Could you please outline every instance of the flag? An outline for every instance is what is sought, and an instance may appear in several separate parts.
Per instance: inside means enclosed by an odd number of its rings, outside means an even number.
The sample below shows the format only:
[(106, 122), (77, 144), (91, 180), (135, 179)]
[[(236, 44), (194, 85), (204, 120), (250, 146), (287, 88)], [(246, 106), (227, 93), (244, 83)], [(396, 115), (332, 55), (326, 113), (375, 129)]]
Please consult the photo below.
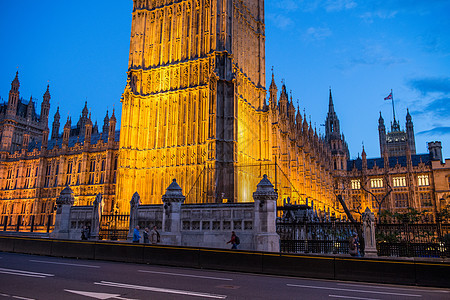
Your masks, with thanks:
[(383, 99), (385, 100), (392, 100), (393, 97), (392, 92), (388, 95), (388, 96)]

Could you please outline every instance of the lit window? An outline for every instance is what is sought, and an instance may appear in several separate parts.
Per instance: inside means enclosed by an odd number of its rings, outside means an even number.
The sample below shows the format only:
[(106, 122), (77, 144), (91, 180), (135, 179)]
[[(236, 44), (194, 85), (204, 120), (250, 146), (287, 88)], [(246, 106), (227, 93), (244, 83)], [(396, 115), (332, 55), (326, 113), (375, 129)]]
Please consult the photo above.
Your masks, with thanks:
[(376, 179), (371, 179), (371, 188), (382, 188), (383, 186), (383, 179), (381, 178), (374, 178)]
[(428, 175), (420, 175), (417, 177), (418, 181), (418, 185), (421, 186), (428, 186), (429, 184), (429, 179)]
[(406, 177), (393, 177), (393, 186), (396, 187), (405, 187), (406, 185)]
[(360, 181), (361, 180), (351, 180), (351, 185), (353, 190), (357, 190), (361, 188)]

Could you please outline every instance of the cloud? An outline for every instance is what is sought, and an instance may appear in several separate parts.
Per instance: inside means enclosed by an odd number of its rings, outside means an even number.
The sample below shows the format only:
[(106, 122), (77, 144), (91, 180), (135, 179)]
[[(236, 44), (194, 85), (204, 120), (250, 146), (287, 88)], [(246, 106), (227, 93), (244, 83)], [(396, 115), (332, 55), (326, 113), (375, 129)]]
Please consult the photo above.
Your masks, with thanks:
[(292, 12), (298, 10), (299, 8), (299, 2), (296, 0), (280, 0), (276, 2), (275, 6), (278, 8), (283, 9), (283, 10)]
[(426, 136), (433, 135), (446, 135), (450, 134), (450, 127), (446, 127), (442, 126), (443, 127), (436, 127), (432, 129), (424, 131), (422, 131), (415, 134), (419, 135), (428, 135)]
[[(439, 93), (450, 94), (450, 77), (431, 77), (429, 78), (413, 79), (409, 81), (409, 85), (414, 89), (422, 93), (422, 95), (426, 95), (432, 93)], [(447, 102), (446, 105), (450, 107), (450, 102)], [(441, 98), (437, 100), (442, 100)]]
[(380, 41), (370, 40), (368, 41), (363, 41), (362, 44), (361, 49), (358, 54), (347, 60), (347, 62), (342, 65), (341, 68), (351, 67), (363, 65), (374, 65), (389, 66), (406, 63), (408, 60), (404, 58), (394, 56), (387, 48), (382, 46)]
[(332, 33), (330, 29), (326, 27), (309, 27), (306, 31), (304, 35), (304, 38), (310, 40), (322, 40), (327, 37), (331, 35)]
[(376, 11), (366, 12), (360, 15), (360, 18), (367, 22), (368, 23), (373, 23), (374, 19), (383, 19), (383, 20), (387, 19), (391, 19), (395, 17), (398, 13), (398, 11), (396, 10), (378, 10)]
[(268, 17), (273, 25), (281, 29), (285, 29), (293, 26), (294, 24), (293, 20), (285, 15), (281, 14), (269, 14)]
[(450, 117), (450, 100), (449, 96), (444, 98), (439, 98), (434, 100), (430, 103), (427, 106), (424, 110), (427, 111), (432, 111), (434, 116), (437, 117), (443, 117), (448, 118), (449, 115)]
[(357, 5), (357, 3), (355, 1), (351, 0), (328, 0), (324, 3), (324, 7), (327, 12), (335, 12), (344, 10), (348, 10), (356, 7)]

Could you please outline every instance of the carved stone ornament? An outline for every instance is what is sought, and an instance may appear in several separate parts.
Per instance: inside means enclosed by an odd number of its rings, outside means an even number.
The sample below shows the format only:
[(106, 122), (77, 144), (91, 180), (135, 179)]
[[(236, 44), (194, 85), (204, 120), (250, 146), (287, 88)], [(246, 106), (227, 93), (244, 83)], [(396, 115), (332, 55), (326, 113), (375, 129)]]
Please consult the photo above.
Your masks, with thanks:
[(185, 195), (184, 197), (182, 193), (182, 188), (180, 187), (176, 181), (176, 179), (173, 179), (172, 183), (170, 184), (162, 198), (163, 202), (179, 202), (183, 203), (185, 199)]
[(256, 200), (275, 200), (278, 198), (278, 194), (275, 192), (274, 187), (270, 181), (268, 179), (266, 173), (265, 175), (264, 173), (263, 178), (257, 186), (256, 190), (253, 194), (253, 198)]
[(75, 200), (74, 198), (72, 189), (68, 186), (66, 186), (61, 192), (59, 197), (56, 199), (56, 203), (58, 206), (63, 205), (73, 205)]

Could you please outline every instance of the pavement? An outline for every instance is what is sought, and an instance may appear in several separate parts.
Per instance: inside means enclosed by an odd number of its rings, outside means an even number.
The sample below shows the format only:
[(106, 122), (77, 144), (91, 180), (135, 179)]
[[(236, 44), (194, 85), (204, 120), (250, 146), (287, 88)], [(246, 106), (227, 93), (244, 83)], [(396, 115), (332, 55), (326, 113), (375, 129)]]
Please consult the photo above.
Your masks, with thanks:
[(124, 300), (139, 299), (358, 299), (362, 300), (389, 299), (450, 299), (450, 289), (445, 289), (421, 287), (325, 280), (218, 271), (115, 262), (71, 259), (0, 252), (0, 299), (120, 299)]

